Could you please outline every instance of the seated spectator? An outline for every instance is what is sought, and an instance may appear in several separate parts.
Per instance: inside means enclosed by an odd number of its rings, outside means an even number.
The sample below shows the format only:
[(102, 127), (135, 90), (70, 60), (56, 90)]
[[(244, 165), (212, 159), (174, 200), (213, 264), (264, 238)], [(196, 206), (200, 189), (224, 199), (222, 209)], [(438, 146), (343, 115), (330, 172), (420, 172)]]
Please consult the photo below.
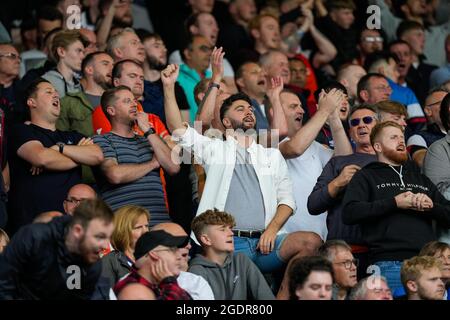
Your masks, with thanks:
[(0, 229), (0, 254), (3, 253), (7, 245), (9, 244), (10, 240), (8, 234), (2, 229)]
[[(400, 271), (403, 260), (408, 259), (418, 254), (420, 250), (427, 242), (436, 240), (433, 219), (439, 227), (450, 228), (450, 202), (444, 198), (432, 182), (413, 165), (409, 162), (403, 134), (403, 128), (394, 122), (389, 121), (380, 123), (373, 129), (370, 138), (373, 147), (377, 155), (378, 162), (372, 163), (366, 166), (357, 173), (349, 184), (343, 202), (343, 220), (345, 224), (360, 225), (362, 232), (362, 236), (369, 248), (369, 261), (380, 268), (381, 275), (385, 276), (392, 291), (401, 288)], [(408, 230), (415, 230), (414, 235)]]
[[(96, 262), (100, 259), (99, 252), (109, 246), (109, 240), (114, 228), (112, 210), (101, 200), (87, 200), (76, 209), (74, 215), (56, 218), (48, 224), (41, 223), (26, 225), (12, 239), (4, 253), (0, 255), (0, 299), (5, 300), (17, 299), (36, 300), (94, 299), (97, 288), (100, 284), (101, 264)], [(80, 290), (73, 290), (71, 277), (74, 273), (74, 267), (85, 276), (80, 277)], [(61, 276), (55, 278), (55, 272)], [(108, 297), (108, 292), (102, 295)]]
[(356, 286), (352, 288), (349, 298), (351, 300), (393, 300), (392, 292), (387, 283), (386, 279), (382, 276), (373, 275), (365, 278), (359, 281)]
[(69, 215), (73, 215), (74, 211), (79, 205), (82, 201), (92, 199), (92, 200), (97, 198), (96, 192), (89, 185), (83, 184), (77, 184), (70, 188), (66, 198), (63, 205), (64, 207), (64, 212)]
[(271, 300), (275, 299), (273, 294), (264, 277), (256, 265), (245, 255), (241, 253), (233, 254), (234, 249), (233, 234), (234, 234), (232, 229), (235, 225), (235, 220), (230, 214), (216, 210), (209, 210), (197, 216), (192, 223), (192, 229), (197, 239), (200, 243), (202, 247), (202, 254), (198, 255), (192, 259), (190, 263), (189, 272), (202, 276), (210, 284), (216, 300)]
[(446, 293), (444, 296), (444, 300), (450, 300), (450, 290), (449, 286), (450, 280), (450, 246), (448, 243), (433, 241), (434, 242), (427, 243), (422, 249), (419, 254), (419, 256), (431, 256), (441, 261), (442, 267), (442, 279), (446, 287)]
[(430, 87), (434, 87), (442, 84), (450, 79), (450, 34), (449, 34), (446, 39), (445, 45), (446, 57), (446, 65), (439, 68), (433, 71), (432, 72), (430, 76)]
[(339, 70), (338, 68), (337, 76), (336, 80), (340, 83), (346, 88), (349, 104), (350, 106), (354, 106), (358, 98), (357, 91), (357, 86), (360, 80), (363, 76), (368, 73), (360, 66), (355, 64), (344, 64)]
[[(101, 103), (103, 112), (108, 118), (112, 127), (111, 132), (101, 135), (94, 136), (94, 141), (100, 145), (104, 155), (104, 160), (99, 167), (95, 168), (94, 172), (102, 198), (115, 210), (127, 204), (134, 204), (144, 207), (152, 213), (152, 224), (163, 222), (170, 221), (165, 201), (163, 188), (159, 172), (160, 166), (169, 174), (177, 174), (180, 165), (174, 163), (171, 154), (170, 149), (157, 134), (148, 120), (148, 115), (138, 110), (135, 97), (129, 87), (120, 85), (103, 93)], [(135, 123), (142, 132), (144, 136), (136, 135), (133, 130)]]
[(333, 282), (333, 268), (331, 262), (322, 257), (313, 257), (304, 257), (294, 260), (289, 270), (289, 286), (290, 300), (331, 300), (332, 296)]
[(427, 150), (434, 142), (442, 138), (444, 138), (447, 132), (442, 123), (440, 116), (441, 103), (444, 98), (450, 91), (443, 87), (439, 87), (430, 91), (425, 101), (424, 110), (427, 120), (427, 126), (426, 130), (419, 131), (418, 133), (413, 135), (407, 139), (407, 147), (410, 154), (415, 163), (420, 167), (422, 167)]
[(130, 272), (132, 266), (135, 261), (134, 253), (136, 244), (141, 235), (149, 231), (150, 213), (144, 208), (133, 205), (125, 205), (114, 212), (114, 218), (113, 222), (115, 227), (111, 237), (111, 245), (115, 249), (102, 258), (102, 275), (109, 279), (112, 288), (122, 278)]
[(358, 260), (353, 257), (352, 250), (350, 246), (345, 242), (341, 240), (327, 240), (319, 249), (319, 255), (329, 261), (333, 267), (333, 276), (334, 280), (332, 296), (332, 300), (348, 300), (350, 291), (357, 283), (357, 272)]
[(378, 102), (383, 101), (389, 100), (392, 92), (392, 89), (387, 79), (384, 75), (377, 73), (368, 73), (362, 77), (358, 82), (357, 87), (357, 98), (360, 103), (374, 104)]
[(444, 283), (442, 280), (442, 267), (439, 260), (430, 256), (417, 256), (405, 261), (404, 262), (401, 271), (401, 280), (403, 285), (406, 290), (408, 300), (442, 300), (445, 293), (445, 288)]
[[(37, 215), (43, 212), (55, 210), (63, 212), (63, 202), (70, 188), (81, 182), (81, 164), (93, 166), (100, 164), (103, 159), (103, 155), (100, 148), (89, 138), (85, 138), (76, 131), (61, 131), (56, 128), (56, 123), (60, 113), (60, 101), (56, 89), (46, 80), (39, 78), (29, 86), (24, 97), (30, 110), (31, 116), (30, 124), (18, 124), (11, 129), (10, 133), (9, 158), (11, 176), (16, 177), (12, 181), (9, 193), (9, 227), (12, 233), (21, 226), (31, 222)], [(22, 200), (25, 194), (27, 197), (27, 201)]]
[(156, 295), (151, 289), (144, 286), (138, 283), (131, 283), (121, 290), (121, 291), (117, 298), (119, 300), (134, 300), (132, 301), (141, 300), (156, 300)]
[[(194, 300), (214, 300), (214, 295), (210, 285), (203, 277), (188, 271), (189, 252), (192, 247), (189, 240), (185, 246), (178, 249), (177, 254), (178, 255), (177, 262), (179, 265), (180, 273), (177, 279), (179, 286), (188, 292)], [(175, 223), (161, 223), (153, 227), (151, 231), (163, 230), (172, 235), (178, 237), (187, 237), (188, 235), (184, 229), (179, 225)]]
[(55, 69), (46, 72), (42, 77), (50, 82), (57, 90), (61, 99), (69, 92), (77, 92), (82, 89), (76, 74), (81, 71), (82, 61), (85, 57), (84, 50), (86, 45), (88, 44), (86, 39), (82, 36), (78, 30), (66, 30), (58, 33), (54, 36), (52, 44), (53, 57), (55, 58), (57, 64)]
[(127, 27), (120, 31), (116, 34), (110, 37), (107, 44), (106, 51), (113, 59), (116, 64), (118, 61), (130, 59), (134, 60), (138, 63), (143, 63), (145, 59), (145, 52), (144, 47), (141, 41), (135, 32), (132, 28)]
[(146, 287), (152, 290), (158, 300), (192, 300), (192, 297), (183, 289), (178, 284), (176, 278), (180, 274), (179, 264), (177, 264), (177, 254), (178, 248), (184, 247), (189, 240), (189, 237), (175, 237), (168, 233), (162, 230), (146, 232), (140, 237), (136, 243), (134, 254), (135, 260), (130, 273), (115, 285), (114, 291), (117, 296), (120, 296), (123, 289), (132, 284)]
[(360, 66), (364, 66), (366, 57), (374, 52), (383, 50), (384, 42), (382, 35), (380, 30), (376, 29), (371, 29), (365, 28), (360, 31), (359, 39), (357, 45), (360, 55), (359, 53), (358, 63)]

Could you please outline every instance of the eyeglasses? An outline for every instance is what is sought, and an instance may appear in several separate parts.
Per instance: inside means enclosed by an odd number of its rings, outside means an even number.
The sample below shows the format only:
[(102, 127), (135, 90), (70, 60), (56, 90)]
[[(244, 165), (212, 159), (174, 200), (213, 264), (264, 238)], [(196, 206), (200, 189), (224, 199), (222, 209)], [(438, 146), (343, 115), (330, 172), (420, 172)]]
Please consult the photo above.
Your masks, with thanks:
[(20, 55), (13, 53), (0, 53), (0, 57), (5, 57), (9, 59), (14, 60), (18, 59), (20, 61), (22, 60), (20, 56)]
[(362, 120), (364, 124), (369, 124), (373, 122), (375, 120), (374, 117), (370, 116), (366, 116), (362, 118), (355, 118), (350, 120), (349, 122), (352, 127), (357, 126), (359, 125), (361, 120)]
[(346, 269), (351, 269), (352, 265), (355, 265), (356, 268), (358, 266), (359, 260), (357, 259), (351, 259), (353, 260), (348, 260), (340, 262), (336, 262), (333, 264), (339, 264), (343, 265)]
[(383, 91), (390, 91), (392, 90), (390, 86), (376, 86), (378, 87), (374, 87), (373, 89)]
[(383, 42), (383, 38), (378, 36), (368, 36), (363, 38), (363, 41), (371, 43), (376, 42)]
[(84, 199), (68, 198), (63, 201), (69, 202), (77, 206), (79, 205), (82, 200), (84, 200)]

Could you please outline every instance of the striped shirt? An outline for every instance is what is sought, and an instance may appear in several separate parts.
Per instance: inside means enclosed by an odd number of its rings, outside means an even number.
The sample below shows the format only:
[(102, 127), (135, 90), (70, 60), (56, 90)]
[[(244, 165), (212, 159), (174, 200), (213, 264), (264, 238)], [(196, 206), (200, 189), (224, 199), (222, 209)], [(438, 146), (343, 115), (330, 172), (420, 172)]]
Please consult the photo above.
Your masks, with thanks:
[[(133, 182), (120, 184), (110, 184), (100, 170), (100, 167), (96, 167), (94, 172), (102, 198), (115, 210), (125, 205), (131, 204), (144, 207), (149, 210), (151, 216), (150, 223), (152, 226), (159, 223), (171, 221), (165, 205), (164, 194), (158, 168), (148, 173), (143, 177)], [(110, 132), (106, 134), (94, 136), (94, 142), (100, 146), (103, 152), (105, 159), (115, 159), (119, 165), (124, 164), (139, 164), (150, 161), (153, 156), (153, 150), (146, 138), (137, 135), (132, 138), (125, 138)]]

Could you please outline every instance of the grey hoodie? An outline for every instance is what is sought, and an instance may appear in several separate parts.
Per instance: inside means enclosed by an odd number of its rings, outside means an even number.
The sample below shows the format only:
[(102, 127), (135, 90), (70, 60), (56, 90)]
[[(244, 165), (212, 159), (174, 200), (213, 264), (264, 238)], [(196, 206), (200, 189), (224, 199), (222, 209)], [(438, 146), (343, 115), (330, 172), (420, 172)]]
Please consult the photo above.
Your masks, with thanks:
[(244, 254), (240, 253), (234, 255), (230, 254), (226, 259), (223, 266), (221, 266), (207, 259), (203, 255), (198, 255), (190, 261), (190, 265), (189, 272), (202, 276), (210, 285), (213, 291), (216, 300), (246, 300), (250, 299), (259, 300), (274, 300), (275, 298), (271, 290), (262, 274), (256, 265)]

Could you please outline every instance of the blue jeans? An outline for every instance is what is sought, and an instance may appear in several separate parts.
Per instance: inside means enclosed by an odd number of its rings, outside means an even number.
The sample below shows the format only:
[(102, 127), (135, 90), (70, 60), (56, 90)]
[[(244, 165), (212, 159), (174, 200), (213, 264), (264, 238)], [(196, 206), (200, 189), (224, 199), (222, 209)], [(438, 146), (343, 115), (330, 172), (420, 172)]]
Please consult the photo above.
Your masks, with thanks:
[(288, 234), (284, 234), (282, 235), (278, 235), (275, 240), (275, 248), (268, 254), (262, 254), (259, 250), (255, 250), (260, 239), (258, 238), (234, 237), (234, 245), (235, 249), (234, 253), (240, 252), (246, 255), (255, 263), (262, 273), (268, 273), (274, 271), (283, 267), (287, 263), (280, 257), (280, 250), (283, 242)]
[(381, 269), (380, 270), (381, 275), (385, 277), (394, 297), (398, 292), (405, 292), (401, 280), (400, 272), (402, 265), (403, 261), (379, 261), (373, 264), (377, 266)]

